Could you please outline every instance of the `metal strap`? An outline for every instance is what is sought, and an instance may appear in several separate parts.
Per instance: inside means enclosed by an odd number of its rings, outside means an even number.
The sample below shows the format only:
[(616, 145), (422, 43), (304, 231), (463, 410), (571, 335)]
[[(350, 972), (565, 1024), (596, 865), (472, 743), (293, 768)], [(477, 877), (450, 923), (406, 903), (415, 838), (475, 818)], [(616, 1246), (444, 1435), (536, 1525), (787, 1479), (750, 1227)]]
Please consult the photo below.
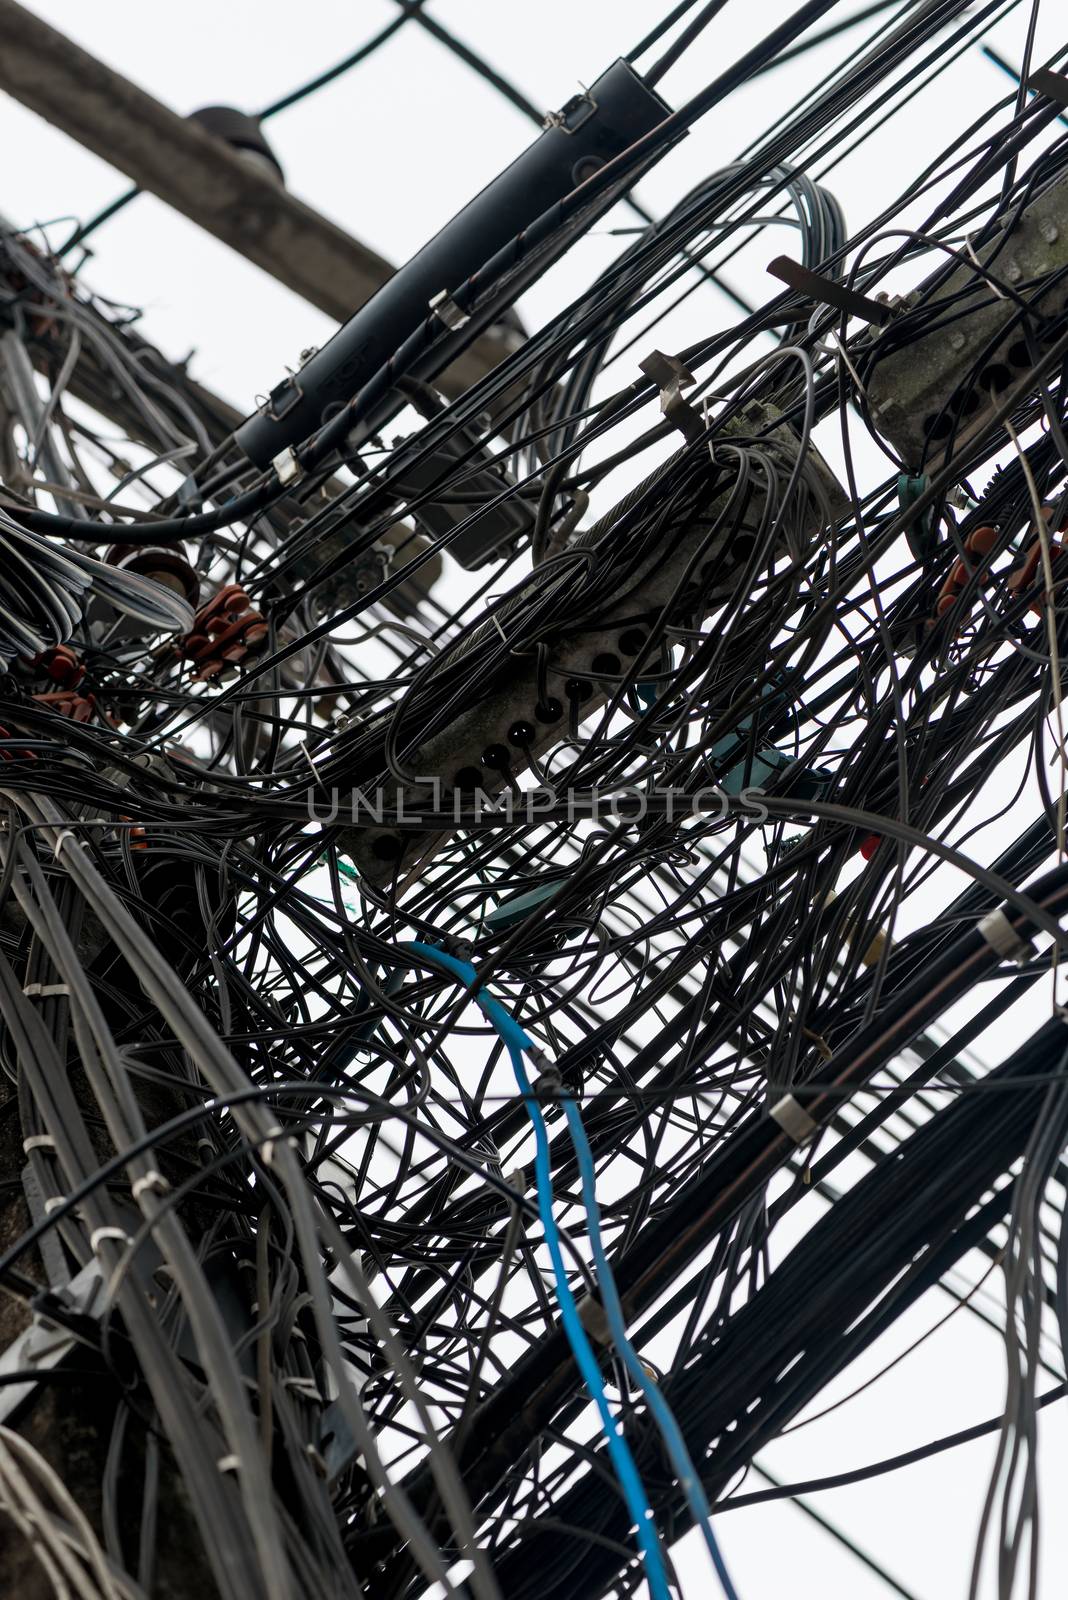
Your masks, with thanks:
[(429, 302), (429, 308), (447, 328), (453, 331), (460, 329), (470, 320), (469, 315), (462, 310), (447, 290), (440, 290)]
[(831, 279), (821, 276), (789, 257), (779, 256), (769, 264), (767, 271), (791, 288), (807, 297), (865, 320), (877, 326), (883, 325), (892, 313), (888, 304), (868, 297)]

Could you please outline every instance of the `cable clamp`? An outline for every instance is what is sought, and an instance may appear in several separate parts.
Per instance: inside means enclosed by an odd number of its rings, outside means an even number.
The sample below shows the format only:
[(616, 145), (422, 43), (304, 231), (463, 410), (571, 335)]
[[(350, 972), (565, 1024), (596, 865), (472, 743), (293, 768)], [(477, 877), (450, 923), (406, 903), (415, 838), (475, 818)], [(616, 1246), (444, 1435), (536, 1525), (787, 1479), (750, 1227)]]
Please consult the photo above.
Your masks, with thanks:
[(90, 1238), (90, 1247), (94, 1254), (98, 1253), (99, 1245), (105, 1240), (110, 1239), (128, 1246), (133, 1243), (131, 1237), (122, 1228), (115, 1226), (101, 1226), (92, 1231)]
[(280, 485), (286, 487), (299, 481), (304, 475), (304, 470), (292, 446), (287, 446), (274, 457), (271, 464)]
[(53, 845), (53, 855), (54, 859), (58, 858), (60, 851), (67, 839), (71, 839), (78, 843), (80, 842), (77, 837), (73, 829), (69, 827), (63, 827), (58, 833)]
[(588, 1294), (578, 1304), (577, 1309), (583, 1326), (590, 1337), (603, 1347), (609, 1347), (613, 1341), (607, 1317), (602, 1305)]
[(53, 1196), (45, 1199), (43, 1204), (46, 1215), (51, 1215), (53, 1211), (67, 1205), (69, 1196)]
[(39, 997), (44, 998), (56, 996), (70, 996), (69, 986), (63, 983), (51, 984), (43, 984), (36, 982), (32, 982), (23, 986), (23, 993), (29, 997)]
[(556, 1104), (560, 1098), (563, 1087), (563, 1081), (558, 1065), (547, 1062), (532, 1083), (531, 1087), (535, 1098), (540, 1106)]
[(132, 1186), (132, 1194), (134, 1199), (139, 1201), (142, 1195), (149, 1192), (159, 1195), (164, 1195), (170, 1192), (171, 1186), (168, 1180), (157, 1169), (152, 1169), (146, 1174), (135, 1180)]
[(36, 1149), (46, 1149), (56, 1150), (56, 1141), (52, 1135), (46, 1133), (29, 1136), (23, 1139), (22, 1144), (23, 1151), (27, 1155)]
[(1030, 959), (1031, 947), (1015, 930), (1002, 909), (998, 908), (980, 920), (978, 924), (978, 931), (999, 957), (1022, 966)]
[(459, 330), (470, 321), (469, 315), (457, 304), (448, 291), (443, 289), (433, 296), (428, 303), (430, 311), (451, 331)]
[(230, 1454), (219, 1458), (216, 1464), (218, 1471), (222, 1473), (239, 1471), (241, 1466), (240, 1457), (236, 1454)]
[(770, 1115), (797, 1146), (806, 1145), (818, 1131), (818, 1125), (792, 1094), (786, 1094), (770, 1108)]
[(658, 350), (654, 350), (639, 363), (639, 369), (659, 386), (661, 410), (666, 419), (684, 435), (688, 442), (695, 442), (704, 436), (706, 429), (705, 422), (694, 408), (681, 394), (682, 387), (694, 384), (696, 380), (691, 372), (675, 357), (666, 355)]

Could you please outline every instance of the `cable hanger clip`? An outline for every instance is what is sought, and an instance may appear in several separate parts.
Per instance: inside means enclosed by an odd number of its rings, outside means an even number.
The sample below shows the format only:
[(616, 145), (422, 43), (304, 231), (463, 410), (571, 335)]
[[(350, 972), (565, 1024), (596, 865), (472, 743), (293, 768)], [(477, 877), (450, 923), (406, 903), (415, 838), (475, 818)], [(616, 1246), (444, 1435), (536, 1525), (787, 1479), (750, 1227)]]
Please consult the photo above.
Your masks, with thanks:
[(659, 387), (661, 410), (666, 419), (682, 433), (691, 444), (704, 437), (707, 426), (696, 410), (681, 394), (682, 387), (693, 385), (697, 380), (678, 358), (655, 349), (639, 363), (639, 369)]

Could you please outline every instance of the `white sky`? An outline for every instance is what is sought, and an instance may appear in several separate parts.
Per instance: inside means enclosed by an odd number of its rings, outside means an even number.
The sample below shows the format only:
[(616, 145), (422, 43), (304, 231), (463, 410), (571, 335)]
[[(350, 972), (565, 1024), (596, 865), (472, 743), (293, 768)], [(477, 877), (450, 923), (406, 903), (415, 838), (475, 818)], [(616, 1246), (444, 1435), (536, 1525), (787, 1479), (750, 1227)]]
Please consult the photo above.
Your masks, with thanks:
[[(530, 122), (411, 22), (368, 63), (271, 122), (268, 131), (294, 193), (396, 262), (416, 248), (534, 136)], [(334, 63), (395, 15), (393, 0), (190, 0), (168, 9), (131, 0), (37, 0), (31, 8), (181, 113), (218, 101), (255, 110)], [(142, 197), (96, 235), (85, 277), (99, 293), (145, 307), (144, 332), (173, 357), (195, 348), (192, 373), (243, 408), (276, 381), (302, 348), (329, 337), (330, 320), (151, 197)], [(1005, 1387), (998, 1336), (963, 1311), (918, 1352), (843, 1410), (769, 1449), (762, 1459), (779, 1478), (808, 1478), (866, 1463), (986, 1418), (998, 1411)], [(869, 1483), (814, 1497), (812, 1503), (888, 1567), (921, 1600), (966, 1595), (974, 1532), (993, 1450), (990, 1439)], [(544, 107), (558, 105), (636, 41), (667, 8), (664, 0), (431, 0), (431, 11)], [(722, 1516), (716, 1523), (741, 1600), (876, 1600), (893, 1592), (785, 1502)], [(1007, 80), (975, 53), (830, 179), (853, 229), (900, 190), (963, 126), (1004, 94)], [(22, 226), (60, 216), (88, 217), (126, 187), (127, 179), (19, 106), (0, 95), (0, 147), (5, 152), (0, 211)], [(745, 90), (714, 113), (641, 185), (641, 199), (662, 211), (702, 175), (732, 159), (775, 113), (840, 56), (837, 43)], [(676, 105), (793, 8), (782, 0), (732, 0), (701, 42), (659, 87)], [(1055, 1406), (1043, 1422), (1043, 1595), (1060, 1593), (1068, 1555), (1068, 1532), (1057, 1506), (1068, 1463), (1068, 1431)], [(852, 1389), (943, 1315), (950, 1300), (933, 1292), (819, 1401), (819, 1408)], [(590, 280), (619, 244), (600, 235), (580, 243), (549, 283), (524, 302), (529, 322)], [(689, 306), (678, 345), (731, 317), (727, 303), (712, 295)], [(689, 1600), (717, 1592), (700, 1550), (688, 1539), (683, 1560)], [(1038, 60), (1062, 43), (1065, 0), (1044, 0)], [(1009, 60), (1020, 61), (1026, 11), (1022, 7), (991, 36)], [(753, 300), (767, 298), (773, 289), (749, 255), (732, 281)], [(788, 1219), (780, 1249), (820, 1212), (815, 1197)]]

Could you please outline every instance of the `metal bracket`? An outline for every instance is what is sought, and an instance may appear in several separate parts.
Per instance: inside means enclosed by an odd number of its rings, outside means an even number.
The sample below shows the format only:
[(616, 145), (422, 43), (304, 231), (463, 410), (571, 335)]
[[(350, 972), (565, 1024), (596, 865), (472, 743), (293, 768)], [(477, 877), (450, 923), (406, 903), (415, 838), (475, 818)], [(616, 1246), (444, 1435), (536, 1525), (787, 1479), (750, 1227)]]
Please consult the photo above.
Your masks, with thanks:
[(662, 414), (692, 443), (701, 439), (707, 430), (705, 424), (697, 412), (681, 394), (682, 387), (692, 385), (697, 380), (676, 357), (669, 356), (658, 350), (654, 350), (639, 363), (639, 369), (659, 386)]
[(265, 408), (266, 414), (272, 421), (280, 421), (299, 404), (304, 395), (303, 387), (291, 373), (269, 393)]
[[(0, 1380), (7, 1374), (30, 1369), (38, 1370), (43, 1374), (57, 1366), (74, 1347), (76, 1342), (74, 1334), (38, 1313), (30, 1325), (0, 1353)], [(103, 1287), (103, 1273), (95, 1259), (81, 1270), (64, 1288), (53, 1290), (53, 1295), (79, 1314), (90, 1315)], [(38, 1384), (38, 1379), (30, 1378), (24, 1382), (14, 1383), (0, 1382), (0, 1421), (5, 1421), (31, 1397)]]
[(568, 135), (573, 134), (588, 122), (598, 109), (597, 104), (589, 91), (584, 88), (582, 93), (574, 96), (558, 111), (550, 111), (546, 114), (542, 126), (544, 130), (556, 129)]

